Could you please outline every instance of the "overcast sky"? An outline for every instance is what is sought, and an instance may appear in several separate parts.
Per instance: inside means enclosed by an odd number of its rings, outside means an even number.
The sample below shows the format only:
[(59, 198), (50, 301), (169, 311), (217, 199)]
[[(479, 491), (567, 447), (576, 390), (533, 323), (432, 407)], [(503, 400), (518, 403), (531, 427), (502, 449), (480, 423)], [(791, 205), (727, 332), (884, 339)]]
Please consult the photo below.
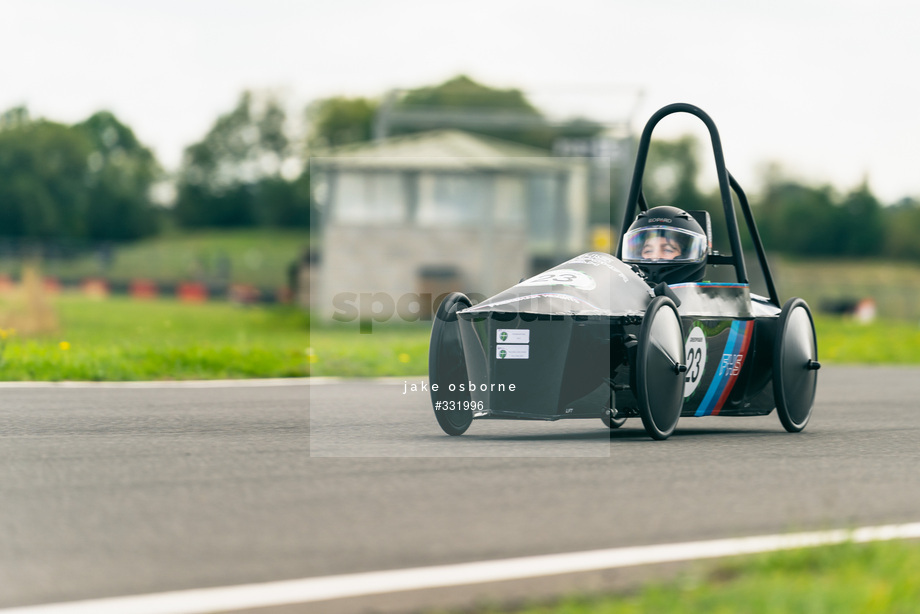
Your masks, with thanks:
[[(273, 88), (282, 91), (299, 107), (314, 99), (338, 94), (378, 96), (388, 89), (435, 84), (462, 72), (491, 86), (523, 88), (558, 113), (592, 112), (606, 120), (621, 117), (642, 90), (634, 121), (636, 131), (657, 108), (676, 100), (696, 104), (713, 116), (721, 132), (729, 169), (750, 192), (758, 190), (759, 168), (767, 161), (780, 161), (793, 176), (812, 182), (829, 182), (845, 192), (868, 176), (871, 187), (885, 202), (920, 193), (920, 3), (893, 0), (855, 1), (775, 0), (769, 2), (672, 0), (534, 2), (501, 0), (450, 2), (411, 0), (360, 1), (226, 0), (0, 0), (0, 109), (26, 103), (33, 114), (64, 122), (80, 121), (98, 109), (110, 109), (152, 147), (167, 168), (175, 168), (185, 146), (201, 138), (219, 113), (230, 110), (244, 88)], [(700, 130), (691, 121), (673, 118), (661, 123), (662, 136)]]

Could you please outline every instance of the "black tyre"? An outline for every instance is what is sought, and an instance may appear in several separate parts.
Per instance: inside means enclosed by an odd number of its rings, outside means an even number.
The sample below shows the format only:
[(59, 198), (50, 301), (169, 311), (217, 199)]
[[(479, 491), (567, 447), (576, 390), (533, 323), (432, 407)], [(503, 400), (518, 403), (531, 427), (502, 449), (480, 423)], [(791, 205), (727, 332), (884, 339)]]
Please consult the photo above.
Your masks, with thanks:
[(821, 367), (818, 361), (816, 337), (812, 315), (805, 301), (800, 298), (791, 298), (783, 307), (778, 320), (774, 345), (773, 368), (773, 386), (778, 415), (783, 426), (789, 432), (799, 432), (805, 427), (809, 420), (813, 406), (817, 382), (817, 370)]
[(626, 417), (619, 417), (611, 418), (610, 414), (606, 411), (604, 411), (601, 416), (601, 419), (605, 426), (611, 429), (617, 429), (624, 425), (627, 419)]
[[(461, 293), (452, 293), (443, 300), (438, 309), (433, 323), (429, 351), (429, 382), (431, 386), (431, 399), (436, 419), (444, 432), (453, 436), (462, 435), (469, 427), (472, 421), (472, 412), (469, 408), (470, 396), (469, 392), (459, 392), (461, 384), (465, 387), (468, 381), (467, 372), (461, 339), (457, 312), (471, 306), (470, 300)], [(452, 383), (456, 387), (454, 392), (449, 391)], [(433, 390), (436, 383), (437, 391)]]
[(686, 366), (681, 363), (684, 357), (684, 336), (678, 311), (672, 300), (663, 295), (653, 299), (647, 308), (639, 334), (636, 356), (636, 383), (639, 412), (646, 431), (654, 440), (666, 440), (675, 430), (683, 404)]
[(626, 421), (627, 417), (613, 417), (616, 415), (615, 404), (615, 393), (611, 388), (608, 406), (603, 409), (601, 416), (601, 422), (610, 429), (617, 429), (624, 425)]

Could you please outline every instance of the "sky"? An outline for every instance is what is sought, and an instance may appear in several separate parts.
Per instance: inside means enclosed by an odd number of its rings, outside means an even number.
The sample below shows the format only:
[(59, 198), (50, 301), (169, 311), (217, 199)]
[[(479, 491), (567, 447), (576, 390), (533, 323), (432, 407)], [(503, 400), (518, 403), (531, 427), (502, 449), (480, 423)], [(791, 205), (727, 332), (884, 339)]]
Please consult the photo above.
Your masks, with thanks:
[[(452, 2), (410, 0), (313, 2), (286, 0), (158, 0), (152, 3), (117, 0), (0, 0), (0, 111), (24, 103), (33, 115), (70, 123), (107, 108), (129, 125), (170, 171), (178, 167), (184, 147), (201, 139), (219, 114), (231, 110), (243, 89), (270, 89), (283, 94), (293, 109), (332, 95), (380, 96), (390, 89), (433, 85), (462, 73), (493, 87), (519, 87), (556, 117), (588, 113), (607, 122), (629, 120), (637, 133), (655, 110), (671, 102), (690, 102), (710, 113), (719, 128), (729, 169), (749, 193), (758, 191), (766, 164), (778, 162), (790, 177), (811, 183), (828, 183), (844, 193), (865, 181), (886, 204), (907, 196), (920, 197), (920, 3), (904, 1), (732, 0), (540, 1), (499, 0)], [(665, 119), (655, 134), (667, 139), (688, 132), (704, 136), (701, 124), (687, 116)]]

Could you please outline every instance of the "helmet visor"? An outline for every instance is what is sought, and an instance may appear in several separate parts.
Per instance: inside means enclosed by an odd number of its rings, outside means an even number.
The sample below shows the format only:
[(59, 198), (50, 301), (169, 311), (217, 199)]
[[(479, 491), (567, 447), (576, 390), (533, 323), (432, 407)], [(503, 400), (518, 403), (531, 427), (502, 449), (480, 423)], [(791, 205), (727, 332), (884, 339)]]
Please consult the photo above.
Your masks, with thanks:
[(665, 261), (680, 262), (701, 262), (706, 255), (707, 251), (707, 238), (702, 234), (687, 230), (665, 226), (651, 226), (634, 229), (626, 234), (623, 252), (623, 261), (628, 262), (661, 262)]

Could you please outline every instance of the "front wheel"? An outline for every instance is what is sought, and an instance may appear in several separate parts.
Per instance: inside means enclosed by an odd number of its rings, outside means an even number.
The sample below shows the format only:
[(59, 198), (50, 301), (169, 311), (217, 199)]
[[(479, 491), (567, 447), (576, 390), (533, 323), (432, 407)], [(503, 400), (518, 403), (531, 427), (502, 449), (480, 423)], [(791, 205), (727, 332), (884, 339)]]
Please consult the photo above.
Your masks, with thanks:
[(783, 307), (778, 320), (774, 345), (773, 368), (773, 384), (778, 416), (784, 428), (789, 432), (798, 432), (804, 429), (811, 415), (816, 390), (817, 374), (820, 364), (817, 359), (817, 348), (816, 337), (812, 315), (805, 301), (800, 298), (791, 298)]
[[(454, 436), (462, 435), (469, 427), (472, 421), (472, 412), (469, 408), (471, 399), (469, 392), (460, 392), (461, 388), (465, 388), (468, 380), (457, 312), (471, 306), (470, 300), (463, 293), (452, 293), (441, 302), (434, 319), (429, 348), (429, 379), (432, 404), (438, 424), (446, 434)], [(454, 384), (454, 392), (450, 391), (450, 386)]]
[(654, 440), (666, 440), (675, 430), (683, 405), (686, 366), (681, 362), (685, 353), (683, 331), (678, 311), (672, 300), (665, 296), (658, 296), (651, 301), (646, 311), (639, 334), (636, 356), (636, 385), (640, 416), (647, 432)]

